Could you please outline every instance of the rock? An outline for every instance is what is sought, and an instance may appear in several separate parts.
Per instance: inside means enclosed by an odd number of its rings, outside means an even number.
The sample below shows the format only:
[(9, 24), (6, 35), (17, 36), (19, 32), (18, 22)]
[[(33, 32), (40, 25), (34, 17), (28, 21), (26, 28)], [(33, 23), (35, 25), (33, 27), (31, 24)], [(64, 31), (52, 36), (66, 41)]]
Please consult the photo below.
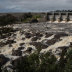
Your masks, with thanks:
[(5, 43), (10, 44), (15, 43), (17, 42), (13, 40), (9, 40)]
[(50, 39), (52, 40), (49, 40), (45, 43), (49, 46), (54, 44), (58, 41), (55, 39)]
[(16, 34), (13, 34), (13, 37), (16, 37)]
[(21, 31), (21, 35), (23, 35), (25, 32), (26, 31)]
[(32, 34), (31, 36), (31, 33), (25, 33), (25, 37), (27, 38), (31, 38)]
[(3, 68), (2, 67), (2, 72), (14, 72), (13, 67), (11, 66), (7, 66)]
[(12, 47), (11, 43), (10, 45), (9, 43), (9, 47)]
[(11, 27), (2, 27), (1, 29), (0, 27), (0, 32), (1, 36), (0, 34), (0, 39), (3, 39), (8, 37), (12, 35), (13, 31), (14, 32), (16, 31)]
[(22, 39), (23, 40), (25, 40), (24, 36)]
[(48, 46), (43, 44), (40, 42), (31, 42), (30, 44), (35, 46), (37, 49), (39, 51), (48, 47)]
[(0, 42), (0, 47), (3, 47), (4, 45), (8, 45), (8, 43), (11, 48), (11, 44), (16, 43), (16, 41), (12, 40), (8, 40), (4, 42)]
[(25, 43), (20, 43), (20, 46), (24, 46)]
[(64, 33), (57, 33), (54, 38), (56, 39), (60, 39), (60, 37), (68, 36), (68, 34)]
[(26, 51), (30, 53), (31, 53), (32, 49), (32, 47), (28, 47)]
[(45, 43), (49, 40), (47, 39), (45, 39), (41, 41), (42, 44), (47, 45), (47, 43)]
[(52, 33), (45, 33), (45, 37), (47, 38), (53, 35)]
[(34, 34), (36, 35), (34, 36), (38, 37), (42, 37), (44, 35), (38, 32)]
[(64, 50), (70, 48), (68, 46), (64, 46), (62, 47), (58, 47), (59, 49)]
[(21, 50), (25, 48), (26, 47), (19, 47), (18, 50)]
[(40, 39), (38, 37), (34, 37), (30, 40), (33, 41), (37, 41), (37, 39)]
[(9, 59), (5, 57), (5, 56), (1, 54), (0, 57), (0, 66), (3, 66), (5, 63), (9, 61)]
[(70, 47), (72, 47), (72, 42), (70, 42)]
[(15, 56), (22, 56), (22, 51), (18, 50), (12, 50), (12, 55)]

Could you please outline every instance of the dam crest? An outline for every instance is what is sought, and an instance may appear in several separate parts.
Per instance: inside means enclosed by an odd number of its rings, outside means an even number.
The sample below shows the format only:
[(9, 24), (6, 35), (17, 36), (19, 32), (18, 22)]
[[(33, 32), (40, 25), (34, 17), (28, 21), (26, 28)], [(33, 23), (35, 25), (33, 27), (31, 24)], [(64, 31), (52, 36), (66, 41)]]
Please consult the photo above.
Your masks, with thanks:
[(72, 12), (48, 12), (47, 15), (47, 22), (52, 23), (72, 23)]

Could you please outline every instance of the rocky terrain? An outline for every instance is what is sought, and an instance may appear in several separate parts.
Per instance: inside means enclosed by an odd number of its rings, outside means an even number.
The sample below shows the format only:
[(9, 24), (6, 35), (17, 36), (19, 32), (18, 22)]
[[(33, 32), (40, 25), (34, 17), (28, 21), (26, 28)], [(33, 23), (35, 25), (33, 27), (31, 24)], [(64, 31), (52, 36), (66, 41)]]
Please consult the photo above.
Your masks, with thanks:
[(3, 68), (7, 67), (7, 69), (11, 71), (12, 67), (11, 69), (12, 64), (11, 66), (11, 61), (15, 60), (23, 56), (30, 55), (32, 53), (37, 52), (41, 54), (48, 52), (48, 51), (52, 53), (57, 59), (58, 61), (60, 58), (60, 56), (63, 50), (65, 50), (71, 47), (72, 47), (72, 24), (70, 23), (67, 24), (63, 23), (59, 24), (61, 23), (56, 24), (58, 23), (49, 23), (46, 22), (42, 23), (34, 23), (30, 24), (30, 23), (21, 24), (17, 24), (10, 26), (9, 25), (4, 27), (0, 27), (0, 35), (1, 33), (0, 38), (0, 64), (2, 67)]

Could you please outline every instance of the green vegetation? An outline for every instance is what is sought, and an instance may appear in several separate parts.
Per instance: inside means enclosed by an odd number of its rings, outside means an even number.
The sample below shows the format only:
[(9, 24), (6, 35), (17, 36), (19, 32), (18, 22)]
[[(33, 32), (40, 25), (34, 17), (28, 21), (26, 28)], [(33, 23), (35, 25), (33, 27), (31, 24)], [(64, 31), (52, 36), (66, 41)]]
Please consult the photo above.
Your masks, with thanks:
[(37, 18), (41, 18), (41, 16), (39, 15), (32, 15), (31, 13), (28, 13), (24, 14), (21, 18), (21, 22), (25, 22), (25, 23), (34, 21), (35, 20), (36, 22)]
[(41, 16), (39, 15), (34, 15), (33, 17), (34, 19), (41, 18)]
[(21, 18), (21, 22), (27, 22), (32, 18), (32, 14), (30, 13), (25, 13), (27, 14), (23, 14)]
[(20, 17), (16, 17), (11, 14), (7, 14), (2, 16), (0, 16), (0, 26), (4, 26), (9, 24), (10, 25), (15, 23), (19, 23), (23, 22), (25, 23), (32, 22), (30, 23), (34, 22), (38, 22), (38, 20), (36, 19), (41, 18), (41, 15), (36, 14), (36, 16), (34, 13), (34, 15), (30, 13), (25, 13)]
[(17, 20), (18, 19), (10, 14), (6, 14), (8, 15), (0, 16), (0, 26), (3, 26), (14, 23), (17, 21)]
[(66, 57), (67, 61), (65, 65), (64, 72), (72, 72), (72, 49), (69, 49), (66, 55)]
[[(50, 53), (42, 54), (43, 55), (35, 54), (35, 53), (31, 55), (26, 57), (22, 57), (19, 59), (12, 62), (14, 63), (12, 63), (14, 67), (14, 68), (16, 71), (17, 72), (53, 72), (55, 70), (56, 72), (55, 68), (56, 68), (55, 62), (56, 64), (56, 58), (54, 57), (55, 56)], [(16, 64), (15, 65), (15, 63), (16, 63)]]
[(72, 72), (72, 49), (69, 50), (68, 48), (68, 50), (64, 47), (62, 52), (61, 55), (59, 62), (54, 55), (50, 52), (44, 53), (46, 54), (41, 54), (37, 53), (37, 52), (30, 55), (29, 56), (21, 57), (18, 59), (12, 61), (13, 70), (15, 70), (12, 72)]

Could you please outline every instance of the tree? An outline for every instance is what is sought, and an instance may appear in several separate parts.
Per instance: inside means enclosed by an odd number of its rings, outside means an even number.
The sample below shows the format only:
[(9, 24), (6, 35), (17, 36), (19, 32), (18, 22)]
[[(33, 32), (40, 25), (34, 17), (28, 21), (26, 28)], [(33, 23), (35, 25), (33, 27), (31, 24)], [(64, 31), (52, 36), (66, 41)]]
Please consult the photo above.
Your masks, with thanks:
[(56, 68), (57, 68), (57, 66), (56, 61), (57, 61), (55, 57), (55, 56), (48, 52), (48, 53), (41, 55), (41, 62), (40, 67), (38, 72), (58, 72)]
[(17, 21), (17, 18), (11, 15), (12, 14), (8, 14), (6, 15), (0, 16), (0, 25), (2, 25), (2, 26), (14, 23)]
[(32, 18), (32, 14), (30, 13), (26, 13), (22, 15), (21, 20), (22, 21), (29, 19), (27, 18)]
[(56, 68), (57, 68), (57, 66), (56, 61), (57, 61), (55, 57), (55, 56), (48, 52), (49, 53), (43, 54), (45, 55), (42, 54), (34, 53), (29, 56), (25, 57), (22, 57), (12, 62), (12, 64), (14, 68), (15, 71), (18, 72), (58, 72)]
[(67, 61), (65, 65), (64, 72), (72, 72), (72, 49), (69, 49), (66, 55), (66, 57)]

